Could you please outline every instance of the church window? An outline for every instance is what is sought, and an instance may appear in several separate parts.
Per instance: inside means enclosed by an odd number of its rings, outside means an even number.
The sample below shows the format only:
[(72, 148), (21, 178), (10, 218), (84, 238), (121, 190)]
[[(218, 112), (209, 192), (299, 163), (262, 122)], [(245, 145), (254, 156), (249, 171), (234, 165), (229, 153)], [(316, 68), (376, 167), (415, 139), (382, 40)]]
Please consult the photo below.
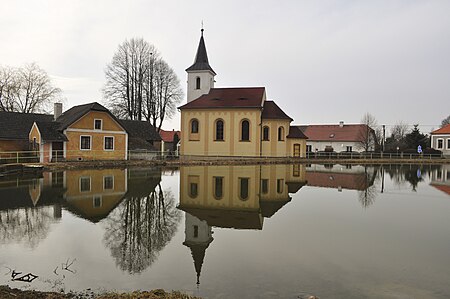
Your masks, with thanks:
[(269, 141), (269, 127), (267, 126), (266, 125), (263, 129), (263, 141)]
[(247, 200), (249, 195), (249, 178), (239, 178), (239, 195), (241, 200)]
[(247, 120), (243, 120), (241, 124), (241, 141), (249, 141), (250, 139), (250, 128), (249, 121)]
[(267, 194), (268, 192), (268, 186), (269, 180), (267, 179), (262, 179), (261, 182), (261, 186), (262, 192), (263, 194)]
[(196, 77), (196, 89), (200, 89), (201, 85), (201, 81), (200, 77)]
[(284, 141), (285, 136), (284, 135), (284, 126), (283, 128), (282, 126), (278, 128), (278, 141)]
[(191, 122), (191, 133), (198, 133), (199, 127), (199, 123), (197, 119), (193, 119)]
[(214, 188), (214, 195), (215, 199), (221, 199), (223, 195), (223, 177), (214, 177), (214, 182), (213, 180)]
[(224, 139), (224, 124), (223, 120), (220, 120), (220, 119), (216, 121), (215, 130), (215, 140), (218, 141), (223, 141)]

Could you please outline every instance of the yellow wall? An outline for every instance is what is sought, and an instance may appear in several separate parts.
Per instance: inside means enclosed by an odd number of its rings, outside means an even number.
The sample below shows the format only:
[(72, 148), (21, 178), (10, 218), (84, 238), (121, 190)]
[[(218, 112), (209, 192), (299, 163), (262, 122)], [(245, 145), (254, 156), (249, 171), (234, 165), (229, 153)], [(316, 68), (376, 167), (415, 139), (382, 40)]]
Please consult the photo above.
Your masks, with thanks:
[[(116, 160), (125, 159), (127, 146), (127, 135), (125, 130), (118, 125), (108, 113), (104, 112), (91, 111), (70, 126), (65, 130), (65, 134), (69, 140), (66, 145), (66, 160), (77, 160), (81, 159), (86, 160)], [(91, 136), (91, 150), (80, 150), (80, 136)], [(104, 150), (104, 136), (114, 137), (114, 150)], [(102, 119), (102, 130), (94, 130), (94, 119)]]
[[(261, 111), (258, 109), (202, 109), (190, 110), (181, 110), (181, 130), (182, 134), (181, 151), (181, 155), (237, 156), (258, 156), (260, 151), (260, 125)], [(250, 141), (240, 141), (240, 124), (242, 120), (248, 120), (250, 123)], [(218, 118), (224, 120), (224, 141), (215, 141), (215, 123)], [(190, 134), (190, 121), (195, 118), (199, 121), (199, 134)]]
[(294, 156), (294, 144), (300, 144), (300, 157), (306, 157), (306, 139), (299, 139), (293, 138), (289, 138), (287, 139), (288, 155), (293, 156)]

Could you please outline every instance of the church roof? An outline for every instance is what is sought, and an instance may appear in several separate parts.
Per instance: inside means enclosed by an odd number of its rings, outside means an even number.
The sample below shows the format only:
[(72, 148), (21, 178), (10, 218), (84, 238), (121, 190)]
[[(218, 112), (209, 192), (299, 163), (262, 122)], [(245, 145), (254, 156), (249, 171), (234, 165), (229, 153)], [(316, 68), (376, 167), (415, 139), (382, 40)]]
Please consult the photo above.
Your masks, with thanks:
[(210, 89), (209, 93), (205, 94), (194, 100), (178, 108), (180, 109), (194, 109), (201, 108), (205, 109), (210, 108), (262, 108), (265, 91), (265, 87), (239, 87), (237, 88), (214, 88)]
[(192, 71), (206, 70), (211, 71), (215, 76), (216, 74), (212, 68), (209, 64), (206, 48), (203, 36), (203, 28), (201, 31), (201, 36), (196, 55), (195, 60), (193, 65), (186, 69), (187, 72)]
[(289, 134), (288, 134), (287, 138), (295, 138), (304, 139), (308, 139), (308, 138), (302, 131), (299, 127), (295, 126), (290, 126), (289, 130)]
[(262, 119), (286, 119), (292, 121), (294, 120), (288, 116), (274, 101), (270, 101), (266, 100), (263, 107)]

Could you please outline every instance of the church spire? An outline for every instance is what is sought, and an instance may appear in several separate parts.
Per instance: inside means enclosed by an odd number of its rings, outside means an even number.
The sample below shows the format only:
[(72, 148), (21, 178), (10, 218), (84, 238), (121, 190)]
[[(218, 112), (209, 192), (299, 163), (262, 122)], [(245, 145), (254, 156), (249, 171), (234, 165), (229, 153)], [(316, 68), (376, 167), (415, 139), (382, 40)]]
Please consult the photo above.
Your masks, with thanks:
[(194, 71), (200, 71), (204, 70), (211, 71), (215, 76), (216, 74), (215, 72), (209, 64), (206, 48), (203, 35), (204, 30), (202, 27), (201, 31), (201, 35), (195, 59), (194, 64), (190, 66), (190, 67), (186, 69), (187, 72)]

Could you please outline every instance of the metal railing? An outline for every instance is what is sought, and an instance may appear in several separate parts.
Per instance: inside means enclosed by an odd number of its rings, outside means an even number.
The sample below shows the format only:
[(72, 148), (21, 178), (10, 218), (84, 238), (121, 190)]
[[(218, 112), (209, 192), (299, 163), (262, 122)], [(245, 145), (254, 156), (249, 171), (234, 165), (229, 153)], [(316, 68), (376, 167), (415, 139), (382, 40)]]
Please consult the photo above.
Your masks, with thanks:
[(372, 152), (365, 152), (361, 153), (357, 152), (306, 152), (306, 158), (311, 159), (442, 159), (444, 155), (440, 154), (429, 154), (421, 153), (423, 154), (413, 153), (408, 153), (402, 152), (394, 153)]

